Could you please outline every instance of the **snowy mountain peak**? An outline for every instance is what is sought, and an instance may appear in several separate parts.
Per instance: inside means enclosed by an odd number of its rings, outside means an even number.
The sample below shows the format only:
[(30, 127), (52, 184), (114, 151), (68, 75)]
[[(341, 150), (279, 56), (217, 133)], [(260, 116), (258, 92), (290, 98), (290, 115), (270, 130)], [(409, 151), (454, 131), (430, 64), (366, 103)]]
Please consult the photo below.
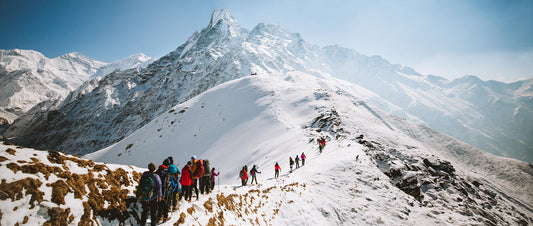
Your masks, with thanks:
[(210, 23), (209, 23), (208, 27), (211, 28), (215, 26), (219, 23), (224, 23), (230, 25), (237, 25), (237, 21), (235, 20), (231, 14), (228, 9), (224, 9), (220, 10), (213, 10), (211, 17)]

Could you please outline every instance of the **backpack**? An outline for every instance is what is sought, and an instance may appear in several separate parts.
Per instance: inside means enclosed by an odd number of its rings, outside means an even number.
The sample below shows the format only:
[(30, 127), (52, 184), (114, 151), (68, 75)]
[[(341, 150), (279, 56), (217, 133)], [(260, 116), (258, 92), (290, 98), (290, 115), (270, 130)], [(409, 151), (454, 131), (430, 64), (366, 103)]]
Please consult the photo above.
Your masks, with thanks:
[(192, 173), (194, 174), (193, 176), (193, 180), (194, 178), (198, 178), (202, 177), (202, 176), (204, 172), (203, 160), (202, 159), (198, 159), (196, 163), (197, 165), (195, 170), (196, 171)]
[(242, 180), (245, 176), (245, 172), (247, 171), (244, 171), (244, 169), (240, 171), (240, 177)]
[(150, 175), (143, 175), (140, 180), (138, 187), (137, 186), (136, 197), (138, 202), (142, 202), (147, 201), (152, 197), (154, 193), (152, 188), (154, 183), (154, 175), (152, 174)]
[(161, 187), (163, 198), (164, 200), (168, 194), (168, 192), (170, 189), (170, 174), (169, 174), (167, 169), (162, 169), (164, 170), (159, 170), (155, 173), (160, 177), (161, 183)]
[(174, 194), (176, 194), (181, 190), (179, 184), (179, 177), (176, 175), (172, 176), (170, 176), (169, 185), (169, 191), (167, 193), (171, 195)]
[(209, 160), (203, 160), (204, 171), (203, 176), (211, 176), (211, 170), (209, 162)]

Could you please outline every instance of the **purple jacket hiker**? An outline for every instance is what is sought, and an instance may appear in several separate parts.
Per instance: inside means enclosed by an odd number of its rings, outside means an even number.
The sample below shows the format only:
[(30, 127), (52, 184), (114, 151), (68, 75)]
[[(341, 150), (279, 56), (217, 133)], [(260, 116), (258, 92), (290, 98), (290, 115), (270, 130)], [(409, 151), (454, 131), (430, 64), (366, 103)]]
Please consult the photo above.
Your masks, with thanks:
[(212, 178), (212, 183), (216, 182), (215, 181), (215, 176), (216, 176), (220, 175), (217, 173), (216, 174), (214, 169), (211, 171), (212, 175), (211, 180)]
[(143, 176), (150, 176), (153, 174), (155, 180), (152, 188), (154, 191), (154, 196), (148, 201), (152, 201), (156, 199), (157, 198), (161, 198), (162, 196), (162, 189), (161, 191), (162, 184), (159, 176), (156, 174), (149, 171), (145, 172), (144, 172)]

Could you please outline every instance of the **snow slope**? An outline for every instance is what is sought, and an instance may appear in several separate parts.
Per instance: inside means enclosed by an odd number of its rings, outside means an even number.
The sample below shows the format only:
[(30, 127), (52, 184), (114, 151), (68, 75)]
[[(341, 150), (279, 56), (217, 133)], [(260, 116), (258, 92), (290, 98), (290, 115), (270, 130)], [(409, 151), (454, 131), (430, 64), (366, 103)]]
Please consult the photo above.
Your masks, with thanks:
[[(116, 145), (86, 156), (111, 162), (123, 162), (143, 166), (152, 161), (157, 162), (171, 155), (182, 167), (192, 154), (211, 161), (211, 165), (219, 170), (222, 178), (213, 192), (191, 202), (181, 201), (177, 211), (170, 213), (171, 219), (160, 225), (383, 225), (527, 225), (533, 223), (533, 212), (531, 204), (532, 167), (521, 161), (492, 156), (427, 128), (383, 112), (356, 98), (337, 83), (298, 72), (283, 75), (271, 76), (250, 76), (222, 84), (172, 109)], [(1, 225), (27, 224), (82, 224), (92, 222), (99, 225), (135, 224), (139, 206), (126, 201), (133, 191), (142, 169), (130, 166), (94, 162), (55, 152), (46, 152), (16, 147), (5, 143), (0, 145), (0, 168), (2, 181), (0, 197)], [(242, 187), (237, 178), (238, 169), (244, 165), (259, 165), (258, 185)], [(307, 158), (305, 166), (290, 172), (287, 158), (306, 152)], [(319, 154), (314, 139), (325, 135), (329, 140), (323, 152)], [(273, 178), (273, 167), (275, 160), (280, 163), (282, 171), (278, 179)], [(32, 181), (21, 185), (15, 186), (16, 181)]]
[[(525, 162), (493, 156), (428, 128), (383, 112), (355, 97), (353, 92), (331, 79), (320, 79), (304, 73), (294, 72), (282, 75), (249, 76), (222, 84), (182, 104), (178, 105), (115, 145), (85, 156), (96, 161), (143, 166), (150, 161), (160, 161), (170, 155), (182, 165), (194, 154), (210, 161), (221, 173), (220, 184), (239, 184), (238, 172), (243, 165), (259, 165), (263, 184), (257, 190), (269, 190), (274, 192), (258, 192), (256, 199), (254, 188), (226, 187), (220, 190), (226, 195), (235, 193), (230, 188), (235, 188), (238, 194), (254, 196), (252, 201), (236, 197), (245, 206), (252, 208), (256, 205), (267, 207), (257, 211), (239, 209), (245, 224), (257, 217), (269, 223), (285, 225), (300, 220), (304, 225), (321, 223), (358, 225), (363, 224), (473, 224), (480, 222), (487, 224), (527, 224), (533, 222), (531, 201), (533, 193), (528, 188), (533, 185), (533, 167)], [(305, 167), (288, 176), (288, 156), (293, 157), (303, 152), (309, 157)], [(324, 153), (318, 154), (314, 138), (325, 135), (330, 140)], [(196, 203), (184, 205), (174, 216), (174, 221), (190, 207), (200, 212), (210, 212)], [(273, 180), (273, 164), (278, 161), (285, 173), (280, 180)], [(207, 222), (211, 217), (217, 220), (218, 211), (201, 218), (194, 215), (187, 219)], [(208, 202), (209, 197), (203, 197), (200, 202)]]

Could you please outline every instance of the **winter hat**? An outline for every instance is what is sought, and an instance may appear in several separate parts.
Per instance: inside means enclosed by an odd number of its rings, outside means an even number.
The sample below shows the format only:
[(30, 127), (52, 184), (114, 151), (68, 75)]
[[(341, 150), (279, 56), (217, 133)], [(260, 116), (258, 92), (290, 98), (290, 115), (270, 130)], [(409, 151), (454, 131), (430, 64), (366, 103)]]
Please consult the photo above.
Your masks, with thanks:
[(174, 164), (173, 158), (174, 157), (170, 156), (166, 159), (168, 159), (171, 165)]
[(155, 171), (156, 169), (156, 164), (154, 162), (150, 162), (152, 163), (149, 163), (148, 168), (150, 171)]
[(170, 161), (168, 158), (163, 161), (163, 165), (167, 166), (170, 165)]
[(175, 174), (177, 171), (177, 169), (175, 165), (171, 165), (168, 167), (168, 171), (169, 169), (170, 174)]
[(191, 166), (193, 164), (191, 163), (193, 162), (189, 161), (188, 160), (187, 165)]
[(191, 159), (195, 159), (196, 161), (197, 157), (196, 155), (192, 155)]

